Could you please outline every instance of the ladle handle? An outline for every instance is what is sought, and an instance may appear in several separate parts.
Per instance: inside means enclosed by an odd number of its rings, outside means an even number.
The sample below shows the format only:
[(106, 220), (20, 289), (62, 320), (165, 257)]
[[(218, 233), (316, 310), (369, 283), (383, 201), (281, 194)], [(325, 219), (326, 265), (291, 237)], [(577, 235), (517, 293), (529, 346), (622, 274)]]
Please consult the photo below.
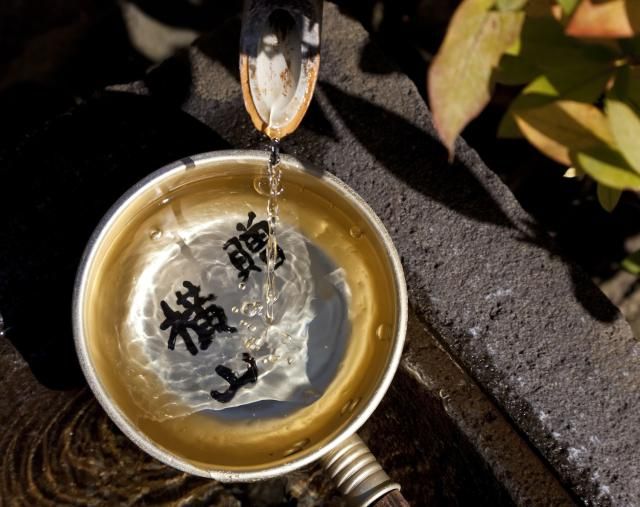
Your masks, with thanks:
[(322, 462), (325, 469), (335, 482), (340, 492), (346, 496), (349, 504), (358, 507), (372, 506), (381, 507), (407, 506), (409, 505), (399, 491), (401, 486), (391, 480), (366, 445), (358, 435), (354, 434), (335, 449), (322, 458)]

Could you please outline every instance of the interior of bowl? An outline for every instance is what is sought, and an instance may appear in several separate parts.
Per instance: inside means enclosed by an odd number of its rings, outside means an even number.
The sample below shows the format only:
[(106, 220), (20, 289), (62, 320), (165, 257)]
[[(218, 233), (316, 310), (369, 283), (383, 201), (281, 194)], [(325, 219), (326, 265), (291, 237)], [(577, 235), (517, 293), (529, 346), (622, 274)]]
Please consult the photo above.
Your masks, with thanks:
[[(194, 345), (190, 355), (179, 334), (172, 351), (168, 345), (170, 304), (174, 304), (173, 295), (191, 284), (206, 293), (220, 293), (220, 274), (211, 275), (218, 265), (239, 277), (241, 290), (248, 283), (262, 284), (263, 271), (257, 252), (250, 277), (232, 262), (232, 237), (222, 246), (199, 246), (209, 234), (207, 227), (220, 222), (237, 236), (267, 209), (264, 182), (267, 155), (251, 152), (221, 152), (197, 157), (160, 170), (124, 196), (103, 221), (91, 241), (78, 278), (75, 306), (76, 341), (82, 367), (100, 403), (125, 433), (151, 455), (183, 470), (224, 480), (254, 479), (274, 475), (308, 463), (358, 428), (371, 413), (386, 390), (398, 364), (406, 327), (406, 295), (399, 260), (386, 232), (365, 203), (335, 177), (305, 169), (299, 162), (285, 157), (281, 165), (283, 193), (279, 200), (281, 233), (286, 254), (288, 230), (306, 239), (307, 251), (321, 252), (308, 258), (306, 274), (318, 271), (318, 262), (342, 274), (347, 293), (343, 341), (335, 338), (335, 312), (315, 316), (316, 337), (288, 359), (272, 352), (257, 364), (258, 380), (241, 388), (233, 402), (262, 393), (259, 401), (227, 409), (201, 389), (196, 394), (188, 390), (217, 371), (212, 351), (220, 343), (251, 347), (251, 338), (238, 341), (253, 328), (223, 296), (215, 301), (224, 312), (228, 329), (239, 329), (236, 334), (214, 336), (214, 345), (205, 351)], [(301, 365), (299, 376), (310, 376), (311, 388), (288, 389), (286, 376), (277, 377), (272, 361), (285, 361), (281, 371)], [(182, 357), (182, 370), (165, 362)], [(295, 307), (298, 298), (292, 298), (283, 312)], [(207, 264), (210, 255), (222, 260)]]

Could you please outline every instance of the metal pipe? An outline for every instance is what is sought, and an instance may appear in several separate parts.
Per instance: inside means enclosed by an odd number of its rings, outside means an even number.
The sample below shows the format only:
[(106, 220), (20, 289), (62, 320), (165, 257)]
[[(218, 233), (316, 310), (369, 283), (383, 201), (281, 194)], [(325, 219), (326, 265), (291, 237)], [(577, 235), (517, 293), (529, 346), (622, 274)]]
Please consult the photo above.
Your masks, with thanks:
[(321, 459), (324, 467), (336, 484), (339, 490), (347, 499), (350, 505), (361, 507), (365, 507), (370, 505), (394, 490), (400, 490), (400, 485), (391, 480), (363, 441), (357, 434), (354, 434)]

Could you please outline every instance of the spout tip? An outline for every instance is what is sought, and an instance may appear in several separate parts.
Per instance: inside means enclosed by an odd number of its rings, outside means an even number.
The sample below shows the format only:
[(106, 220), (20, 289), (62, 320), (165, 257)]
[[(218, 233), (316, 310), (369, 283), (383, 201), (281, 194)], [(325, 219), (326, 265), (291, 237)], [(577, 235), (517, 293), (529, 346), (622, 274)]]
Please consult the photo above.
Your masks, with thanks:
[(240, 62), (240, 78), (245, 106), (255, 127), (271, 138), (282, 138), (294, 131), (302, 120), (312, 98), (318, 74), (320, 59), (319, 55), (322, 14), (322, 2), (318, 0), (310, 1), (285, 1), (273, 2), (262, 0), (251, 0), (246, 6), (243, 17)]

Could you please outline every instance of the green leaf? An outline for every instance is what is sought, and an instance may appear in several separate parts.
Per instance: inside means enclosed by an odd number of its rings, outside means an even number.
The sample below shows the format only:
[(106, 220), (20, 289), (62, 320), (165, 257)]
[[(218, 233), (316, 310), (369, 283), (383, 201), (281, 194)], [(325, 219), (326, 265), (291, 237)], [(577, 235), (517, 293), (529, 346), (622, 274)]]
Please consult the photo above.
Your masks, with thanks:
[(624, 39), (619, 39), (618, 42), (624, 53), (626, 55), (633, 57), (640, 57), (640, 36), (635, 36), (637, 37)]
[(563, 70), (577, 68), (600, 66), (608, 64), (620, 56), (619, 52), (610, 47), (597, 44), (589, 44), (565, 34), (563, 24), (551, 17), (528, 17), (523, 24), (520, 36), (520, 56), (534, 64), (544, 71)]
[(607, 212), (611, 213), (615, 208), (621, 196), (622, 192), (621, 190), (608, 187), (602, 184), (598, 183), (597, 186), (597, 194), (598, 200), (601, 205)]
[(528, 141), (546, 155), (564, 165), (571, 165), (570, 151), (583, 151), (590, 147), (605, 144), (611, 144), (613, 140), (605, 117), (601, 111), (593, 105), (574, 101), (556, 101), (539, 107), (517, 110), (514, 114), (517, 125)]
[(540, 74), (540, 71), (533, 65), (522, 58), (516, 57), (509, 54), (504, 54), (500, 61), (499, 65), (496, 69), (493, 78), (495, 82), (506, 85), (519, 85), (531, 82), (535, 78)]
[(522, 27), (517, 57), (518, 63), (511, 60), (508, 56), (503, 57), (505, 68), (496, 71), (496, 80), (507, 83), (510, 79), (514, 83), (526, 77), (526, 72), (535, 75), (534, 69), (538, 70), (537, 76), (513, 102), (498, 128), (498, 136), (505, 138), (521, 137), (521, 133), (515, 122), (514, 113), (521, 109), (540, 106), (558, 99), (569, 100), (593, 103), (602, 96), (609, 81), (615, 70), (615, 62), (619, 54), (607, 47), (586, 44), (565, 35), (561, 24), (550, 17), (528, 17)]
[(619, 68), (616, 75), (615, 84), (613, 88), (613, 92), (631, 103), (634, 108), (640, 110), (640, 67), (626, 65)]
[(617, 145), (625, 158), (629, 163), (633, 169), (640, 173), (640, 114), (631, 103), (618, 95), (612, 94), (607, 98), (606, 105), (606, 110), (612, 132)]
[(639, 250), (626, 257), (622, 262), (622, 268), (634, 275), (640, 275), (640, 250)]
[(528, 0), (496, 0), (496, 7), (501, 11), (516, 11), (522, 9), (526, 5)]
[(640, 66), (625, 67), (626, 78), (624, 92), (626, 96), (636, 109), (640, 109)]
[(534, 79), (511, 104), (498, 129), (498, 137), (507, 138), (520, 137), (520, 132), (515, 123), (514, 116), (517, 111), (528, 108), (541, 106), (559, 99), (591, 103), (600, 98), (614, 71), (612, 63), (598, 66), (568, 69), (557, 69)]
[(532, 81), (520, 94), (512, 103), (502, 120), (498, 128), (498, 137), (503, 138), (517, 138), (522, 137), (522, 133), (518, 127), (514, 116), (515, 112), (524, 109), (536, 107), (552, 102), (558, 97), (558, 92), (549, 81), (546, 76), (540, 76)]
[(622, 154), (636, 172), (640, 173), (640, 109), (636, 104), (636, 100), (640, 99), (640, 75), (633, 73), (629, 67), (622, 67), (618, 72), (614, 86), (607, 96), (606, 103), (606, 111), (610, 126), (617, 145)]
[(552, 13), (552, 8), (555, 4), (555, 0), (529, 0), (524, 10), (528, 17), (549, 17)]
[(497, 137), (504, 139), (513, 139), (522, 138), (523, 134), (518, 127), (514, 117), (512, 111), (508, 110), (500, 121), (497, 132)]
[(582, 152), (571, 153), (571, 160), (576, 166), (591, 177), (598, 182), (611, 188), (622, 190), (640, 190), (640, 176), (632, 170), (621, 155), (613, 149), (608, 147), (600, 146), (599, 147), (591, 148)]
[(470, 120), (477, 116), (489, 101), (491, 90), (491, 76), (505, 50), (516, 41), (524, 19), (523, 12), (508, 12), (490, 11), (495, 0), (465, 0), (458, 8), (453, 17), (444, 41), (429, 70), (429, 96), (435, 126), (443, 142), (451, 154), (453, 150), (455, 139)]
[(563, 11), (566, 15), (570, 15), (574, 10), (578, 4), (580, 0), (557, 0), (557, 3), (562, 7)]

